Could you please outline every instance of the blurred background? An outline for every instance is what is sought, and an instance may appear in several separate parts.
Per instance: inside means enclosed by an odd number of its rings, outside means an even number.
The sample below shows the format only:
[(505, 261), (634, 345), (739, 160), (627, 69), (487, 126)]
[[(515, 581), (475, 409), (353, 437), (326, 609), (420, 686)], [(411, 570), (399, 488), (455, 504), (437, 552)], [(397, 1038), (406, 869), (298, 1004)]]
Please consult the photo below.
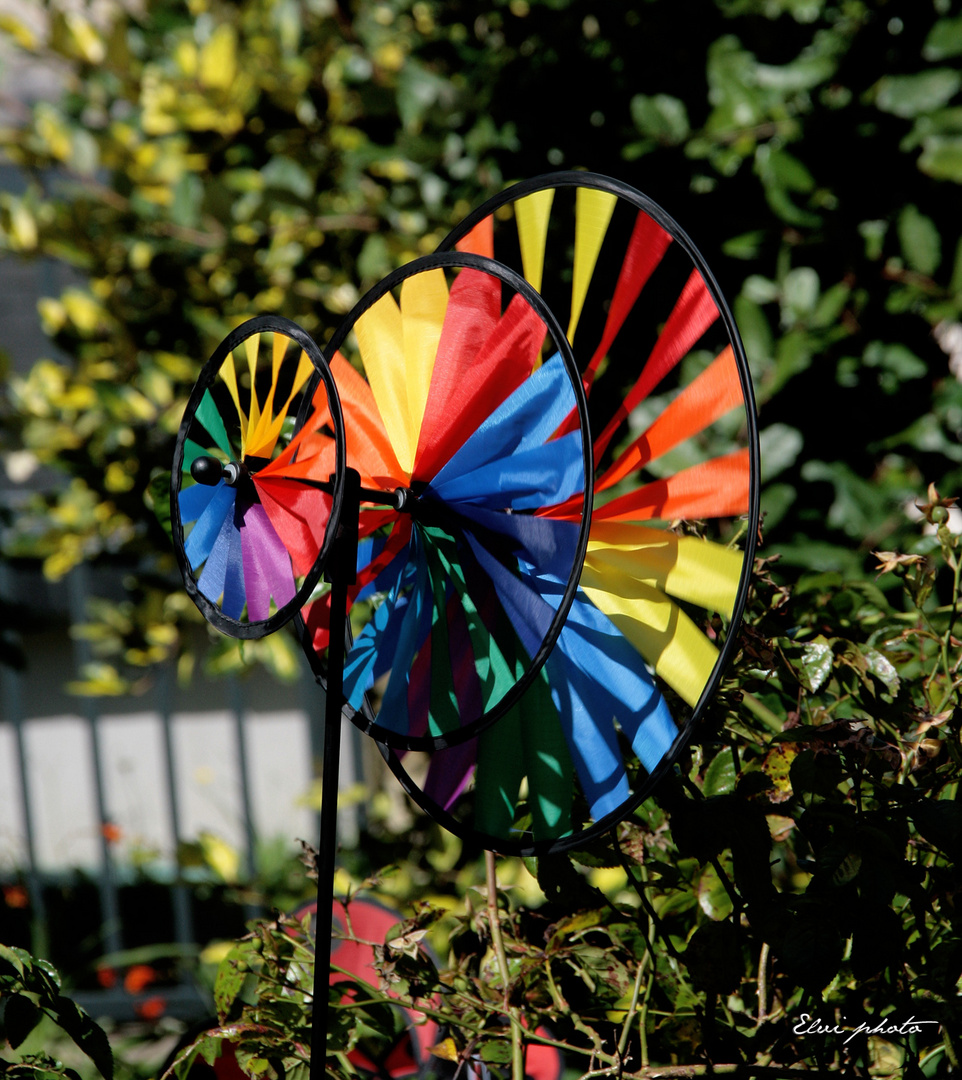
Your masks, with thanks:
[[(295, 839), (315, 840), (322, 698), (292, 638), (280, 633), (245, 645), (209, 633), (182, 587), (165, 527), (169, 460), (187, 396), (201, 365), (228, 331), (253, 314), (278, 311), (324, 342), (361, 294), (397, 265), (430, 251), (472, 207), (510, 182), (557, 169), (584, 168), (623, 179), (661, 203), (700, 248), (733, 306), (754, 376), (762, 439), (764, 545), (785, 580), (810, 570), (864, 577), (870, 551), (897, 546), (931, 483), (953, 496), (962, 470), (962, 215), (962, 8), (950, 0), (534, 0), (55, 0), (1, 3), (0, 16), (0, 941), (35, 949), (65, 969), (89, 1006), (120, 1018), (201, 1015), (195, 967), (259, 909), (291, 906), (310, 894)], [(450, 889), (475, 855), (416, 820), (358, 739), (344, 740), (342, 840), (356, 872), (407, 859), (399, 895), (416, 879)]]

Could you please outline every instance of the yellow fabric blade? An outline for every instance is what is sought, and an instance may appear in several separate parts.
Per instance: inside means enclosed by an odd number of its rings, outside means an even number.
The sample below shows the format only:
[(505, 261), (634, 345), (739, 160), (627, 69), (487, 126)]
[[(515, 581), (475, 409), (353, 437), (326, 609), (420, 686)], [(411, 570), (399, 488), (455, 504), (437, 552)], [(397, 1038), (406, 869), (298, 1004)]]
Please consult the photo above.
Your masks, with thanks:
[(248, 420), (245, 412), (241, 406), (240, 401), (233, 353), (229, 353), (223, 362), (219, 373), (227, 387), (236, 408), (239, 420), (241, 432), (241, 457), (246, 453), (246, 445), (248, 425)]
[(403, 326), (401, 312), (390, 293), (386, 293), (356, 321), (354, 328), (366, 376), (394, 453), (403, 472), (410, 478), (417, 443), (411, 441), (404, 347)]
[(567, 332), (569, 343), (573, 342), (574, 335), (601, 246), (617, 200), (614, 194), (590, 188), (578, 188), (576, 195), (576, 225), (570, 321)]
[(257, 425), (261, 412), (257, 398), (256, 377), (257, 371), (257, 362), (260, 346), (261, 334), (255, 334), (245, 340), (244, 344), (250, 377), (250, 395), (248, 424), (249, 432), (256, 431)]
[[(262, 437), (256, 445), (252, 439), (249, 451), (250, 455), (268, 458), (272, 457), (277, 442), (289, 413), (292, 402), (314, 372), (314, 365), (307, 353), (302, 350), (299, 359), (298, 366), (290, 393), (285, 403), (269, 423), (264, 423), (266, 417), (270, 415), (267, 404), (261, 418)], [(271, 389), (269, 400), (271, 407), (277, 379), (275, 373), (275, 381)]]
[(658, 590), (640, 582), (620, 571), (607, 570), (601, 574), (586, 561), (582, 573), (581, 586), (591, 602), (613, 622), (661, 678), (692, 707), (696, 705), (718, 659), (717, 649), (676, 603)]
[(620, 572), (669, 595), (730, 618), (737, 596), (744, 560), (742, 553), (713, 542), (690, 536), (680, 537), (670, 532), (629, 523), (597, 522), (591, 526), (586, 561), (602, 578), (610, 571)]
[[(276, 439), (272, 440), (269, 433), (274, 425), (274, 399), (284, 355), (291, 339), (278, 332), (272, 334), (272, 379), (266, 400), (255, 425), (249, 433), (248, 442), (248, 453), (253, 456), (268, 457)], [(263, 449), (269, 442), (269, 448)]]
[(409, 438), (412, 449), (412, 459), (409, 470), (413, 468), (413, 452), (417, 447), (448, 300), (448, 292), (444, 271), (437, 269), (413, 275), (403, 281), (400, 300), (408, 400)]
[(548, 224), (554, 193), (553, 188), (534, 193), (519, 200), (516, 204), (516, 214), (524, 276), (537, 292), (541, 289)]

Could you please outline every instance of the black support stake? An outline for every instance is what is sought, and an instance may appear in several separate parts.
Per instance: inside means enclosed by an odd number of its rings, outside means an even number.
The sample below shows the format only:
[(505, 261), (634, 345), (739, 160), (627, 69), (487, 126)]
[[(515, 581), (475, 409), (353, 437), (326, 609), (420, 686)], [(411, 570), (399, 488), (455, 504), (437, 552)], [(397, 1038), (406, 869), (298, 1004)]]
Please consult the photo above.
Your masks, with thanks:
[(343, 670), (347, 621), (347, 588), (356, 581), (360, 476), (354, 469), (345, 470), (345, 487), (338, 533), (333, 545), (326, 575), (331, 585), (330, 618), (330, 635), (328, 652), (320, 825), (315, 943), (314, 991), (312, 1009), (312, 1044), (310, 1080), (322, 1080), (325, 1074), (329, 1020), (329, 993), (333, 890), (337, 844), (337, 808), (339, 757), (343, 696)]

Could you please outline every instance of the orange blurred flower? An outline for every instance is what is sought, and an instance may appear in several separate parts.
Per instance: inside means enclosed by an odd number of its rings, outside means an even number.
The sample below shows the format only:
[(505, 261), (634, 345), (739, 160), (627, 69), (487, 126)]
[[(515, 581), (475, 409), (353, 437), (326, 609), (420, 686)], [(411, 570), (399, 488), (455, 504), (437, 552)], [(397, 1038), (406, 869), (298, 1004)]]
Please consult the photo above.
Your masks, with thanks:
[(130, 993), (137, 993), (156, 980), (156, 973), (150, 965), (138, 964), (129, 968), (124, 979), (124, 988)]

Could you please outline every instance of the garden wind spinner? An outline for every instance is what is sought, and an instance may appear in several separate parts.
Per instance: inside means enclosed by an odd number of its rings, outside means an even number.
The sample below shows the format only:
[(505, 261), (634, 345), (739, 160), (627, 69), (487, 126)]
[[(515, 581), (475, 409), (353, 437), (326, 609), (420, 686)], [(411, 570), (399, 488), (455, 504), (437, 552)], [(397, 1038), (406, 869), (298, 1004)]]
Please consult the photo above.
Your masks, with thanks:
[(282, 319), (252, 320), (228, 337), (202, 372), (178, 438), (172, 485), (174, 540), (189, 592), (214, 625), (239, 637), (259, 636), (294, 618), (311, 665), (327, 689), (320, 897), (333, 878), (338, 742), (342, 712), (376, 739), (388, 764), (418, 805), (452, 831), (502, 853), (544, 854), (580, 844), (630, 814), (677, 757), (715, 691), (733, 648), (747, 593), (758, 522), (758, 442), (749, 372), (734, 321), (704, 260), (674, 221), (647, 198), (621, 182), (587, 173), (558, 173), (513, 186), (468, 216), (433, 255), (414, 261), (383, 280), (349, 313), (322, 354), (304, 332)]

